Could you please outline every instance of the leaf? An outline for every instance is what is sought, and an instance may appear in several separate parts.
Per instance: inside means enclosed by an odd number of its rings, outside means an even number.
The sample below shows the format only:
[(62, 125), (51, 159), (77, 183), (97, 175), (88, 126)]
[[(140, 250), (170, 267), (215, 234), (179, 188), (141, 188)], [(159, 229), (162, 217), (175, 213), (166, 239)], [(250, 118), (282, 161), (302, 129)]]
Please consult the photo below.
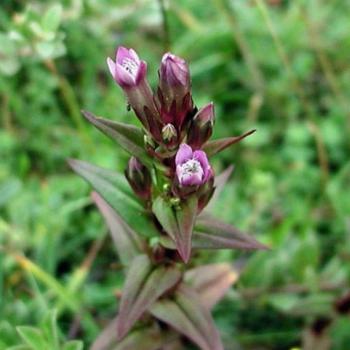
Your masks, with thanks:
[(134, 259), (127, 274), (124, 288), (121, 297), (119, 313), (117, 319), (117, 331), (118, 339), (123, 338), (145, 311), (162, 295), (179, 281), (181, 277), (181, 273), (173, 267), (166, 267), (162, 266), (154, 268), (146, 255), (140, 255)]
[(224, 350), (218, 332), (215, 327), (209, 311), (201, 302), (198, 293), (183, 284), (177, 288), (173, 299), (162, 299), (158, 301), (150, 308), (150, 312), (157, 318), (166, 323), (178, 331), (186, 336), (196, 344), (203, 350)]
[(93, 191), (92, 196), (93, 199), (106, 221), (120, 259), (123, 264), (127, 265), (132, 259), (141, 254), (144, 249), (144, 243), (141, 239), (123, 220), (103, 198), (97, 193)]
[(209, 141), (202, 147), (203, 151), (205, 151), (208, 157), (212, 156), (218, 153), (232, 145), (239, 142), (245, 138), (246, 137), (252, 134), (257, 130), (253, 129), (239, 136), (235, 137), (230, 137), (217, 140)]
[(160, 196), (154, 201), (152, 209), (155, 215), (165, 231), (174, 241), (177, 249), (184, 262), (188, 263), (191, 253), (191, 244), (193, 228), (197, 212), (198, 200), (194, 195), (181, 202), (178, 208), (175, 208), (161, 196)]
[(148, 237), (154, 236), (156, 234), (155, 229), (149, 217), (144, 208), (126, 188), (125, 190), (126, 182), (125, 178), (122, 182), (119, 174), (112, 171), (95, 166), (86, 162), (70, 159), (69, 164), (74, 171), (80, 175), (93, 186), (93, 187), (103, 198), (123, 219), (132, 229), (141, 234)]
[(59, 348), (59, 339), (57, 323), (57, 310), (52, 310), (54, 311), (49, 311), (43, 321), (41, 328), (43, 331), (47, 340), (48, 340), (52, 348), (52, 350), (58, 350)]
[(128, 335), (119, 343), (112, 349), (115, 350), (134, 350), (138, 349), (147, 350), (157, 350), (161, 348), (164, 342), (163, 337), (158, 327), (146, 327), (148, 328), (143, 328), (132, 332)]
[(232, 284), (236, 282), (239, 276), (240, 271), (232, 266), (231, 264), (225, 263), (219, 263), (217, 264), (211, 264), (200, 266), (190, 270), (185, 273), (185, 281), (191, 285), (198, 293), (203, 304), (210, 309), (223, 297), (232, 285)]
[(234, 169), (234, 165), (230, 165), (230, 166), (217, 176), (215, 176), (214, 181), (214, 186), (215, 190), (209, 203), (206, 208), (207, 211), (210, 210), (218, 199)]
[(245, 249), (243, 250), (269, 249), (268, 247), (260, 243), (252, 237), (229, 225), (211, 217), (201, 217), (197, 220), (193, 237), (192, 244), (194, 248), (203, 249)]
[(47, 10), (42, 18), (41, 24), (44, 31), (47, 32), (56, 32), (59, 26), (61, 20), (63, 9), (62, 10), (62, 5), (58, 4), (56, 4), (52, 6)]
[(151, 159), (145, 150), (144, 145), (144, 134), (141, 129), (134, 126), (94, 116), (93, 114), (87, 111), (82, 111), (85, 118), (97, 128), (105, 134), (115, 141), (126, 151), (130, 154), (135, 156), (141, 160), (145, 165), (152, 165)]
[(47, 345), (43, 338), (43, 336), (42, 332), (38, 329), (33, 327), (27, 326), (20, 326), (16, 328), (19, 334), (25, 343), (34, 350), (45, 350), (47, 349)]
[(63, 347), (63, 350), (83, 350), (83, 342), (81, 341), (76, 340), (73, 340), (66, 342)]

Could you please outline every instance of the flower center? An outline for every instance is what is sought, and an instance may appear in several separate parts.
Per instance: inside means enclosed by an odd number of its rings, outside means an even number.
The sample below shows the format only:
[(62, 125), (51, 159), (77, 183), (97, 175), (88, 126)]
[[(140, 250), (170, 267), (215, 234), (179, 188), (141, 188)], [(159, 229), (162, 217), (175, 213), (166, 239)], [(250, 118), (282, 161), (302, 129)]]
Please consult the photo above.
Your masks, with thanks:
[(200, 178), (202, 179), (204, 173), (201, 165), (198, 161), (194, 159), (190, 159), (185, 163), (181, 165), (181, 179), (189, 177), (195, 174)]
[(125, 57), (122, 62), (122, 64), (121, 64), (124, 69), (133, 76), (136, 76), (137, 71), (139, 67), (137, 63), (133, 60), (127, 57)]

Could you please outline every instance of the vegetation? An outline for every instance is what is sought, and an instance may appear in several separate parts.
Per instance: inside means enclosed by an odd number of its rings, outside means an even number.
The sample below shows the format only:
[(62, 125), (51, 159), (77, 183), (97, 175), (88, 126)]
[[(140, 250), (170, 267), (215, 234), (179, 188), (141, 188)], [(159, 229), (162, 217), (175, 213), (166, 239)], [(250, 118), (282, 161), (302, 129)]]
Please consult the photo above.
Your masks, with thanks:
[(164, 2), (154, 0), (116, 1), (5, 1), (0, 10), (0, 90), (1, 94), (0, 169), (0, 349), (75, 349), (88, 348), (107, 323), (116, 316), (124, 274), (103, 221), (92, 201), (89, 186), (71, 172), (66, 162), (67, 158), (79, 158), (123, 173), (129, 156), (85, 122), (80, 113), (81, 108), (116, 121), (139, 124), (133, 113), (127, 111), (123, 94), (110, 77), (106, 63), (117, 45), (134, 47), (149, 64), (148, 76), (152, 86), (156, 86), (158, 61), (168, 49), (190, 62), (195, 102), (201, 107), (208, 101), (215, 101), (216, 119), (213, 138), (225, 137), (256, 128), (255, 135), (214, 157), (211, 163), (217, 175), (231, 164), (235, 165), (234, 175), (211, 209), (217, 217), (251, 234), (272, 249), (255, 253), (232, 251), (205, 252), (196, 257), (196, 263), (231, 262), (241, 276), (222, 302), (213, 308), (214, 316), (226, 349), (289, 349), (293, 348), (346, 350), (349, 343), (350, 203), (348, 196), (350, 177), (349, 149), (350, 113), (348, 100), (350, 88), (350, 41), (349, 2), (340, 0), (248, 1), (210, 0), (203, 5), (201, 0)]

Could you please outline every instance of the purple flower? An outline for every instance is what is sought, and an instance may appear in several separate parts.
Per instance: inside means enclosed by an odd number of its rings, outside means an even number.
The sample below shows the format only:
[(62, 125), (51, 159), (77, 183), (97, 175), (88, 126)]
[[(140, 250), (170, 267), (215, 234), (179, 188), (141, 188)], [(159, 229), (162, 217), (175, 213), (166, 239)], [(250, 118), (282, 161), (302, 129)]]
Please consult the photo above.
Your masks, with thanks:
[(132, 49), (130, 49), (120, 46), (117, 50), (115, 63), (110, 57), (107, 58), (107, 62), (110, 72), (115, 80), (122, 88), (126, 88), (133, 87), (139, 85), (141, 81), (145, 78), (147, 71), (147, 65), (145, 61), (140, 60), (136, 52)]
[(188, 66), (185, 60), (170, 53), (166, 53), (163, 57), (161, 63), (160, 74), (162, 79), (166, 81), (168, 85), (173, 86), (179, 85), (186, 86), (189, 84), (189, 71)]
[(177, 177), (179, 182), (183, 186), (198, 186), (203, 184), (207, 182), (211, 178), (212, 174), (212, 170), (209, 163), (206, 155), (204, 151), (198, 150), (193, 152), (191, 147), (186, 144), (181, 144), (175, 158), (176, 170)]
[(114, 79), (122, 88), (127, 96), (128, 102), (143, 125), (153, 136), (157, 140), (161, 140), (161, 134), (160, 127), (161, 123), (159, 111), (155, 104), (152, 91), (146, 79), (147, 65), (145, 61), (140, 60), (137, 54), (134, 50), (123, 47), (119, 47), (117, 50), (115, 63), (111, 58), (106, 59), (110, 71)]
[(159, 74), (159, 80), (158, 97), (162, 119), (165, 124), (170, 123), (172, 124), (180, 131), (184, 121), (189, 112), (193, 111), (193, 105), (191, 93), (191, 88), (189, 68), (185, 60), (170, 53), (165, 53), (162, 59)]

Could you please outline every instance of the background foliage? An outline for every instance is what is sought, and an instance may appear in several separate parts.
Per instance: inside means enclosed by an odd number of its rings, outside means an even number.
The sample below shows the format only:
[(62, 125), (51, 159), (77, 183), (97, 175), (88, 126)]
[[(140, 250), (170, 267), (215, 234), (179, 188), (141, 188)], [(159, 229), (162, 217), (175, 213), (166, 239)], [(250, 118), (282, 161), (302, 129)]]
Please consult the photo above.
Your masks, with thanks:
[[(287, 349), (315, 342), (310, 349), (319, 349), (331, 342), (331, 349), (345, 350), (350, 342), (349, 300), (343, 297), (349, 292), (350, 264), (350, 205), (349, 196), (350, 170), (350, 111), (349, 104), (350, 78), (350, 2), (341, 0), (268, 0), (213, 0), (169, 1), (162, 10), (162, 3), (155, 0), (115, 1), (79, 0), (49, 1), (19, 1), (3, 0), (0, 10), (0, 90), (1, 94), (0, 165), (0, 348), (42, 349), (81, 349), (80, 342), (64, 344), (65, 340), (80, 338), (87, 348), (103, 326), (116, 313), (122, 278), (121, 269), (104, 225), (89, 196), (89, 187), (68, 169), (65, 159), (73, 157), (123, 171), (128, 157), (80, 117), (80, 109), (84, 108), (107, 118), (137, 123), (131, 112), (127, 112), (122, 92), (109, 76), (105, 61), (118, 44), (134, 47), (149, 64), (149, 76), (154, 87), (159, 58), (168, 49), (190, 61), (195, 101), (199, 106), (210, 100), (215, 101), (217, 118), (214, 136), (223, 137), (257, 127), (256, 134), (215, 159), (214, 164), (217, 173), (233, 162), (236, 167), (234, 177), (213, 209), (219, 217), (249, 232), (272, 247), (271, 251), (251, 254), (234, 252), (206, 253), (196, 257), (201, 262), (230, 261), (244, 267), (239, 281), (227, 297), (213, 312), (227, 349)], [(38, 344), (29, 344), (25, 335), (29, 332), (38, 335)]]

